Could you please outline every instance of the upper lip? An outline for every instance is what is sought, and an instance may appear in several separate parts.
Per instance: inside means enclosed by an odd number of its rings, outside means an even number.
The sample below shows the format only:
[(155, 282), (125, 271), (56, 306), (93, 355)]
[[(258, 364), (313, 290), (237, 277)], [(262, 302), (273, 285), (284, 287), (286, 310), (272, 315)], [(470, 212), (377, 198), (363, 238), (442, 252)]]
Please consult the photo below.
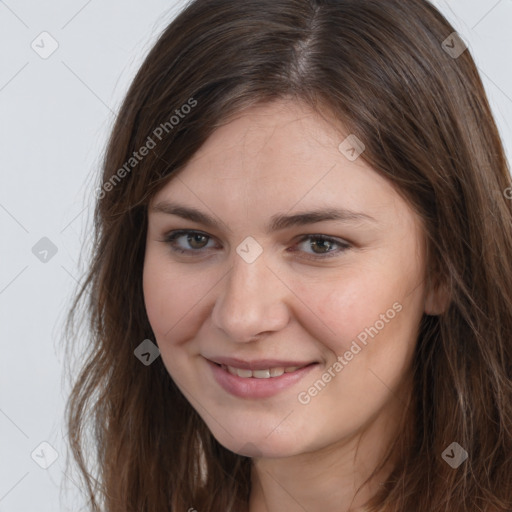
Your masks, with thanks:
[(233, 367), (241, 369), (256, 370), (260, 370), (281, 367), (287, 368), (288, 367), (301, 367), (308, 366), (316, 361), (295, 361), (287, 360), (265, 359), (260, 359), (251, 361), (247, 361), (235, 358), (227, 357), (209, 357), (208, 359), (213, 362), (219, 364)]

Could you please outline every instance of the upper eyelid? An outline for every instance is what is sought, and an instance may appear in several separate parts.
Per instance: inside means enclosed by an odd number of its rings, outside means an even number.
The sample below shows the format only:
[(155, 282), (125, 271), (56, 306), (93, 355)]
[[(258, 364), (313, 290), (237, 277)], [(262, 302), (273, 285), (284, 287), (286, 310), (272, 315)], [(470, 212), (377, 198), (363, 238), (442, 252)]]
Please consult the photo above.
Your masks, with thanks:
[(216, 237), (200, 230), (192, 229), (176, 229), (165, 233), (163, 236), (163, 240), (166, 241), (172, 236), (176, 238), (189, 234), (198, 234), (206, 237), (210, 239), (215, 239), (216, 241)]
[[(194, 229), (175, 229), (164, 233), (163, 238), (165, 240), (171, 236), (175, 236), (177, 237), (188, 234), (199, 234), (207, 237), (211, 239), (216, 239), (216, 236), (210, 234), (200, 230)], [(299, 240), (310, 237), (331, 239), (340, 243), (344, 243), (348, 244), (351, 243), (347, 240), (333, 235), (329, 235), (322, 233), (307, 233), (302, 235), (298, 235)]]

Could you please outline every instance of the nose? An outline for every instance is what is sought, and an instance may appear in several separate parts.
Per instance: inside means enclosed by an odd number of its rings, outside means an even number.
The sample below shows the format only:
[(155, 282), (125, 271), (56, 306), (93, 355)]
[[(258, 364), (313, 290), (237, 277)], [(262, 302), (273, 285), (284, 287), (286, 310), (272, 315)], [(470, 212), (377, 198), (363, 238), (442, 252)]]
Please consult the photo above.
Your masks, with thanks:
[(287, 295), (292, 293), (267, 265), (262, 255), (250, 264), (236, 254), (233, 265), (224, 280), (219, 283), (218, 294), (212, 312), (212, 321), (215, 327), (223, 331), (230, 340), (237, 342), (248, 342), (262, 335), (283, 329), (289, 323), (289, 309), (287, 305)]

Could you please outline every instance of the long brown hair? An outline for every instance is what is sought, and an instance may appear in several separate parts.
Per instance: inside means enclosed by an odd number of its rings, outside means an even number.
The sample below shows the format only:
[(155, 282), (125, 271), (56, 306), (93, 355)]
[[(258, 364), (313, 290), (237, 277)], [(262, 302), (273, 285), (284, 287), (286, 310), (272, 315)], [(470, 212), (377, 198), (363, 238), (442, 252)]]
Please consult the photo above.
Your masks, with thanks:
[[(94, 244), (88, 271), (69, 312), (65, 333), (71, 347), (76, 343), (76, 316), (80, 310), (88, 320), (88, 350), (80, 356), (80, 369), (66, 408), (70, 445), (93, 511), (124, 512), (246, 511), (250, 491), (251, 460), (221, 447), (171, 379), (160, 358), (146, 367), (133, 353), (144, 339), (155, 340), (144, 307), (142, 278), (149, 201), (188, 161), (217, 127), (249, 106), (291, 97), (335, 118), (366, 144), (362, 158), (391, 182), (424, 221), (429, 250), (428, 276), (448, 291), (450, 302), (444, 314), (422, 317), (415, 353), (413, 406), (406, 410), (414, 433), (403, 432), (393, 450), (400, 461), (372, 503), (374, 511), (512, 511), (512, 203), (505, 192), (511, 185), (510, 170), (479, 74), (469, 51), (449, 52), (462, 44), (445, 18), (426, 0), (197, 0), (189, 3), (163, 32), (134, 79), (121, 108), (107, 148), (94, 214)], [(470, 457), (455, 470), (440, 455), (453, 442), (460, 443)]]

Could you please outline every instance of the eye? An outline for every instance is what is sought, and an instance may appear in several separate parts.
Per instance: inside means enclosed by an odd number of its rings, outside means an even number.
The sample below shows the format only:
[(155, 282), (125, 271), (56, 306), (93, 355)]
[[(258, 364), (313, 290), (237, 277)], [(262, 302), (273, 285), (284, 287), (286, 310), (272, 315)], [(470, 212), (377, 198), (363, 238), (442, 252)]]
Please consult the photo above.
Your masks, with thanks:
[[(213, 238), (202, 232), (191, 230), (176, 230), (166, 234), (162, 241), (170, 246), (171, 250), (181, 254), (198, 255), (203, 252), (203, 249), (209, 249), (208, 243)], [(305, 248), (314, 249), (309, 254), (306, 250), (299, 251), (309, 255), (304, 257), (307, 259), (322, 259), (335, 256), (351, 247), (350, 243), (324, 235), (317, 234), (313, 235), (304, 235), (295, 246), (303, 244)], [(297, 252), (297, 249), (291, 249), (291, 252)], [(337, 246), (337, 250), (332, 249)], [(179, 243), (180, 238), (182, 243)]]
[[(176, 231), (172, 231), (165, 236), (163, 241), (171, 247), (171, 250), (180, 253), (187, 253), (198, 252), (206, 247), (208, 240), (211, 240), (211, 237), (198, 231), (184, 230), (178, 230)], [(178, 240), (183, 238), (184, 246), (178, 244)]]
[[(302, 237), (297, 245), (305, 244), (306, 249), (307, 248), (313, 249), (313, 252), (309, 253), (306, 251), (302, 251), (310, 255), (305, 258), (314, 259), (319, 259), (333, 257), (350, 248), (352, 246), (347, 242), (323, 235), (319, 234), (315, 234), (313, 235), (306, 235)], [(336, 251), (331, 249), (335, 246), (339, 247)], [(320, 249), (317, 253), (316, 249)]]

